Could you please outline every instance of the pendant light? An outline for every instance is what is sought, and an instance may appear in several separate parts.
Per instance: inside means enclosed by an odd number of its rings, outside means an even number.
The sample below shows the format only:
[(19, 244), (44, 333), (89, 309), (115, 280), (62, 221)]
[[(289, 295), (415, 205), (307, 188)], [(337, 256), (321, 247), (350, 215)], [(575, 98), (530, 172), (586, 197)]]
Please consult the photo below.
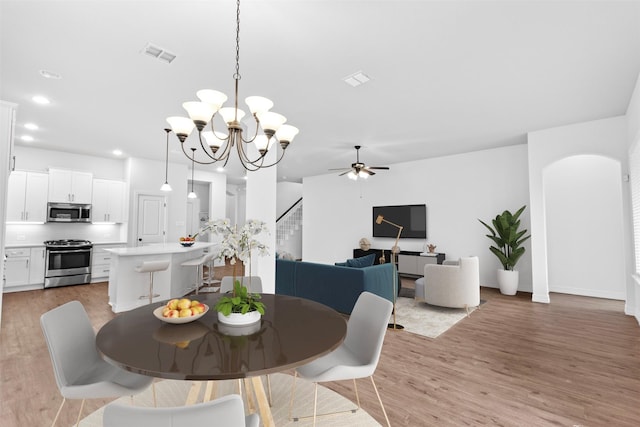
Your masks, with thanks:
[[(194, 199), (198, 197), (194, 191), (194, 161), (192, 157), (192, 174), (191, 187), (191, 191), (188, 195), (187, 197), (190, 199)], [(196, 148), (191, 148), (192, 152), (195, 152)]]
[(169, 134), (172, 130), (168, 128), (165, 128), (166, 136), (166, 148), (165, 169), (165, 183), (161, 186), (160, 190), (163, 191), (168, 192), (172, 191), (172, 189), (168, 182), (168, 156), (169, 138)]

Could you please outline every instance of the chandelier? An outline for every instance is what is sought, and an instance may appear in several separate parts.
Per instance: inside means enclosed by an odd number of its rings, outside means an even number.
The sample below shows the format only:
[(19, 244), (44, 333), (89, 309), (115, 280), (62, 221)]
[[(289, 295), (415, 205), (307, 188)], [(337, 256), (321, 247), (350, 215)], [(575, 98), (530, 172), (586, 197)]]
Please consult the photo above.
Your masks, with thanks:
[[(210, 164), (220, 162), (226, 165), (235, 146), (241, 164), (246, 170), (251, 171), (273, 166), (282, 160), (286, 149), (299, 131), (296, 127), (285, 124), (287, 118), (270, 110), (274, 102), (260, 96), (248, 96), (245, 101), (255, 122), (255, 132), (250, 139), (243, 138), (243, 126), (240, 122), (246, 113), (238, 108), (238, 88), (241, 77), (239, 67), (240, 0), (237, 0), (236, 25), (236, 50), (234, 79), (235, 83), (234, 107), (222, 107), (228, 96), (216, 90), (206, 89), (200, 90), (196, 94), (200, 101), (182, 103), (189, 117), (168, 117), (167, 121), (180, 142), (183, 153), (191, 161), (200, 164)], [(198, 153), (203, 152), (196, 157), (196, 149), (190, 148), (190, 154), (185, 146), (185, 142), (195, 127), (197, 129), (199, 144)], [(271, 163), (265, 163), (265, 157), (276, 140), (281, 148), (281, 154)], [(217, 131), (214, 127), (214, 118), (218, 112), (226, 126), (227, 133)], [(248, 147), (252, 142), (258, 151), (252, 155), (248, 151)], [(210, 130), (205, 130), (209, 124)]]

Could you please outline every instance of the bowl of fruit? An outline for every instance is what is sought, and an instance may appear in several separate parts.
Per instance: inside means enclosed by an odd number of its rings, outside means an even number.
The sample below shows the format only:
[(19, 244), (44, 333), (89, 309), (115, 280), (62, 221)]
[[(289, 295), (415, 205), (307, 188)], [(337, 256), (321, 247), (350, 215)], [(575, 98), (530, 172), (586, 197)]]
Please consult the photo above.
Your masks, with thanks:
[(192, 322), (198, 319), (208, 312), (209, 308), (207, 305), (195, 300), (191, 300), (187, 298), (182, 298), (180, 299), (172, 299), (168, 301), (166, 305), (163, 305), (157, 308), (153, 311), (154, 316), (164, 322), (174, 324), (182, 324)]
[(188, 247), (192, 246), (195, 242), (195, 238), (190, 236), (186, 236), (188, 237), (180, 237), (179, 241), (182, 246), (184, 247)]

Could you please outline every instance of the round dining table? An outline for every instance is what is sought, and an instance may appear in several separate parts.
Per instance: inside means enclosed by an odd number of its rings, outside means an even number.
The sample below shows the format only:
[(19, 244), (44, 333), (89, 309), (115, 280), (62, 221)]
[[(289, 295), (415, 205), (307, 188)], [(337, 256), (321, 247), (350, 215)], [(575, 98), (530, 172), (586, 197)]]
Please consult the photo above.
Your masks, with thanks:
[(209, 310), (199, 319), (183, 324), (169, 324), (155, 317), (153, 311), (167, 301), (154, 303), (121, 313), (104, 325), (97, 333), (96, 344), (105, 360), (128, 371), (159, 378), (202, 381), (237, 379), (251, 379), (247, 384), (253, 386), (262, 420), (265, 426), (273, 425), (273, 419), (260, 376), (301, 366), (336, 349), (345, 339), (347, 328), (346, 318), (333, 309), (313, 301), (296, 297), (273, 294), (262, 294), (265, 312), (260, 321), (248, 326), (229, 326), (219, 322), (214, 306), (220, 295), (216, 293), (191, 297), (209, 306)]

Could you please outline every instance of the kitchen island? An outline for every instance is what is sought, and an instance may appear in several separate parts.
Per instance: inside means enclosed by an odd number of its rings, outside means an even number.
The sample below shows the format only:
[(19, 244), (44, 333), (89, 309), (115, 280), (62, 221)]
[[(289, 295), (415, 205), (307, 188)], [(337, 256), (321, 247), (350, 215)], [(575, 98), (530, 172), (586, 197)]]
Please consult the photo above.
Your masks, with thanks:
[(205, 242), (196, 242), (192, 247), (184, 247), (178, 243), (171, 243), (134, 247), (104, 249), (112, 254), (109, 275), (109, 285), (108, 289), (109, 303), (115, 313), (126, 311), (149, 303), (148, 297), (149, 285), (149, 273), (138, 273), (134, 269), (146, 261), (159, 261), (168, 260), (170, 264), (167, 270), (154, 273), (154, 286), (153, 293), (160, 295), (152, 300), (157, 301), (181, 297), (191, 292), (196, 281), (196, 267), (182, 267), (181, 264), (185, 261), (201, 257), (206, 250), (211, 251), (216, 244)]

